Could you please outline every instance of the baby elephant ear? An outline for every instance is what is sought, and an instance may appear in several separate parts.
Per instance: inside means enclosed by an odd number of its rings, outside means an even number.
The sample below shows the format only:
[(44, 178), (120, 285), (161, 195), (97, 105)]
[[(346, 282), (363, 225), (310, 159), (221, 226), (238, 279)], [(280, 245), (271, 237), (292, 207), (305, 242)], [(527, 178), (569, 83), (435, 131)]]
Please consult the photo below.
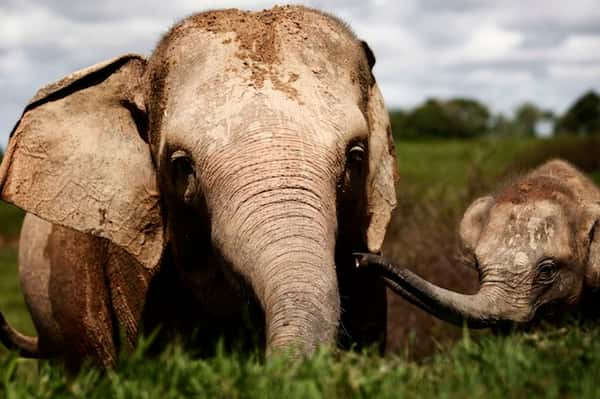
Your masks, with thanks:
[(581, 240), (588, 243), (587, 250), (587, 262), (585, 274), (585, 279), (586, 285), (595, 288), (600, 288), (600, 204), (596, 204), (589, 213), (590, 215), (589, 219), (586, 224), (586, 232), (587, 236)]
[(3, 200), (10, 202), (50, 222), (108, 239), (132, 255), (147, 268), (153, 268), (159, 263), (164, 243), (158, 188), (148, 145), (141, 138), (139, 128), (145, 126), (143, 111), (133, 105), (142, 91), (142, 77), (146, 64), (145, 59), (135, 55), (126, 55), (75, 73), (58, 82), (42, 88), (29, 104), (12, 132), (7, 151), (0, 167), (0, 194)]
[(461, 239), (466, 248), (472, 251), (475, 249), (483, 228), (484, 224), (487, 219), (489, 211), (493, 203), (493, 196), (485, 196), (477, 199), (468, 207), (460, 223), (459, 232)]

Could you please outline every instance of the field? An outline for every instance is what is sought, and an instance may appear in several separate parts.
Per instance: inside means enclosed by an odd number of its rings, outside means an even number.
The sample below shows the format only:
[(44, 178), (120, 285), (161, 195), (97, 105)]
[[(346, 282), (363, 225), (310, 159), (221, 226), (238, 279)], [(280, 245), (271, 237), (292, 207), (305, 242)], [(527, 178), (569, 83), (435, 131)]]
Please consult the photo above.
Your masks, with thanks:
[[(488, 332), (476, 333), (448, 326), (438, 322), (395, 297), (391, 297), (389, 334), (392, 353), (384, 358), (368, 353), (336, 353), (323, 351), (304, 361), (291, 362), (281, 357), (265, 362), (260, 354), (229, 353), (222, 349), (214, 358), (198, 360), (175, 344), (156, 357), (144, 353), (147, 342), (143, 340), (137, 352), (127, 356), (115, 372), (102, 373), (87, 367), (78, 376), (68, 376), (59, 366), (43, 361), (21, 359), (5, 351), (0, 352), (0, 396), (9, 398), (40, 397), (130, 398), (225, 397), (229, 398), (398, 397), (589, 397), (600, 397), (600, 329), (593, 322), (574, 319), (561, 327), (543, 326), (535, 332), (515, 332), (505, 335), (494, 335)], [(385, 250), (388, 256), (409, 266), (422, 275), (444, 286), (468, 292), (476, 289), (477, 273), (461, 265), (456, 236), (457, 221), (470, 201), (479, 195), (493, 190), (501, 180), (509, 178), (550, 158), (561, 157), (570, 160), (600, 183), (600, 160), (592, 149), (599, 148), (600, 140), (580, 138), (559, 138), (548, 140), (506, 138), (471, 141), (410, 141), (397, 143), (400, 175), (399, 206), (389, 232)], [(21, 212), (2, 204), (0, 211), (0, 309), (15, 326), (27, 333), (34, 333), (19, 291), (16, 260), (17, 238)]]

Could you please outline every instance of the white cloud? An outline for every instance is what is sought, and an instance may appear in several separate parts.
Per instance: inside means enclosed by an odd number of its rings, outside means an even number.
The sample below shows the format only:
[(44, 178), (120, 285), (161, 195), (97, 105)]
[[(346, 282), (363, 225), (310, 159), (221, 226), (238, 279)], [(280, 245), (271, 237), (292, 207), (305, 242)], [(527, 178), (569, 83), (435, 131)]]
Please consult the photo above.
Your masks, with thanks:
[(491, 60), (500, 58), (506, 55), (517, 47), (522, 41), (522, 37), (519, 33), (506, 30), (500, 28), (494, 23), (489, 23), (481, 26), (474, 32), (464, 47), (463, 51), (466, 58), (472, 60)]
[(600, 35), (574, 35), (569, 37), (557, 51), (556, 55), (568, 60), (585, 60), (592, 56), (596, 59), (600, 58)]
[(558, 65), (549, 67), (550, 76), (559, 79), (568, 79), (576, 81), (581, 81), (592, 82), (599, 79), (600, 75), (600, 65), (594, 64), (588, 65)]
[[(302, 3), (332, 12), (351, 24), (357, 35), (366, 40), (378, 57), (375, 72), (387, 102), (390, 106), (413, 106), (431, 96), (471, 96), (485, 101), (495, 110), (509, 111), (522, 101), (533, 101), (545, 107), (561, 112), (579, 95), (592, 88), (600, 90), (600, 10), (596, 0), (499, 0), (495, 1), (469, 0), (307, 0)], [(0, 143), (4, 143), (23, 106), (39, 87), (81, 68), (125, 52), (149, 53), (161, 35), (176, 21), (194, 12), (214, 8), (237, 7), (251, 9), (268, 8), (277, 2), (260, 0), (226, 0), (222, 1), (172, 0), (166, 1), (124, 0), (1, 0), (0, 5)]]

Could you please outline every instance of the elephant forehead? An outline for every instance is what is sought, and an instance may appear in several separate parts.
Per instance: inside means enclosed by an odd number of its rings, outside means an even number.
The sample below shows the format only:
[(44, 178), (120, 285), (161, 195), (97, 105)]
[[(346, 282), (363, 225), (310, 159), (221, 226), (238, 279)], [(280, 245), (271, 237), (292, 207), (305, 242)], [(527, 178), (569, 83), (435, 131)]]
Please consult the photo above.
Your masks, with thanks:
[(222, 147), (260, 138), (271, 139), (286, 137), (332, 149), (343, 149), (348, 141), (354, 137), (368, 136), (368, 129), (366, 120), (357, 105), (353, 104), (319, 102), (317, 95), (313, 104), (298, 104), (290, 100), (280, 92), (271, 88), (265, 88), (259, 91), (246, 90), (243, 86), (233, 87), (225, 94), (226, 100), (218, 105), (211, 105), (210, 109), (182, 106), (163, 120), (164, 127), (162, 136), (163, 142), (178, 142), (187, 147), (209, 150), (213, 147)]
[(545, 256), (562, 258), (569, 255), (570, 249), (571, 226), (561, 206), (548, 200), (542, 200), (529, 203), (517, 204), (503, 203), (491, 210), (489, 220), (477, 250), (479, 256), (485, 259), (495, 259), (492, 261), (520, 265), (524, 264), (526, 257), (531, 262), (535, 262), (539, 258)]
[(163, 63), (168, 65), (168, 85), (178, 98), (193, 97), (209, 92), (213, 98), (215, 89), (226, 90), (229, 85), (238, 86), (240, 82), (248, 89), (261, 89), (266, 86), (284, 93), (288, 98), (301, 102), (306, 101), (305, 94), (326, 88), (333, 96), (346, 97), (353, 94), (357, 96), (361, 94), (361, 81), (365, 81), (365, 57), (356, 39), (343, 27), (321, 14), (304, 10), (312, 18), (300, 18), (297, 12), (286, 13), (278, 9), (278, 18), (266, 17), (261, 13), (252, 13), (233, 11), (200, 14), (187, 20), (178, 28), (174, 28), (167, 41)]
[(529, 265), (530, 261), (528, 256), (527, 253), (521, 251), (517, 251), (514, 257), (513, 262), (515, 266), (520, 268), (522, 267), (526, 267)]
[[(162, 146), (167, 140), (188, 142), (195, 141), (198, 146), (218, 147), (234, 143), (248, 133), (263, 130), (265, 134), (272, 134), (272, 130), (283, 129), (297, 132), (302, 138), (329, 148), (346, 142), (348, 138), (367, 134), (367, 122), (361, 110), (358, 85), (351, 78), (335, 80), (326, 78), (327, 74), (317, 73), (307, 68), (296, 54), (271, 69), (287, 79), (277, 78), (274, 74), (268, 75), (258, 85), (253, 79), (253, 73), (236, 54), (240, 46), (233, 41), (224, 46), (212, 38), (209, 57), (202, 57), (202, 62), (183, 62), (169, 74), (169, 91), (162, 120)], [(233, 37), (234, 32), (222, 33), (224, 42)]]

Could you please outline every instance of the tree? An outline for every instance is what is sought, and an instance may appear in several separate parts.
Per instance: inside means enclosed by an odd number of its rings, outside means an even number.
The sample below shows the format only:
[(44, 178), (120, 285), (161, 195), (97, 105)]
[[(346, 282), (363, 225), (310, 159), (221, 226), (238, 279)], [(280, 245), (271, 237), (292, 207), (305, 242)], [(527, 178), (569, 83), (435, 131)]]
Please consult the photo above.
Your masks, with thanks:
[(543, 113), (537, 106), (529, 102), (527, 102), (520, 105), (515, 111), (514, 124), (513, 128), (514, 128), (513, 134), (528, 136), (534, 136), (536, 133), (536, 125), (543, 115)]
[(411, 111), (396, 111), (391, 113), (392, 129), (396, 138), (437, 137), (469, 138), (489, 132), (490, 114), (486, 106), (472, 99), (457, 98), (445, 101), (436, 99), (429, 99)]
[(445, 103), (446, 111), (454, 122), (456, 137), (474, 137), (488, 132), (490, 121), (490, 113), (486, 106), (472, 99), (456, 98)]
[(506, 116), (502, 112), (492, 116), (490, 124), (490, 132), (497, 135), (512, 135), (514, 132), (514, 121)]
[(423, 137), (442, 137), (448, 135), (449, 128), (450, 123), (446, 115), (442, 106), (438, 100), (434, 99), (429, 99), (416, 108), (407, 115), (406, 122), (407, 131), (412, 131), (412, 136)]
[(555, 133), (585, 134), (583, 135), (600, 134), (600, 96), (593, 91), (588, 91), (575, 102), (565, 113), (559, 120), (555, 128)]
[(403, 110), (394, 110), (390, 112), (390, 122), (393, 135), (394, 139), (398, 140), (402, 138), (414, 138), (413, 133), (415, 132), (409, 130), (407, 126), (407, 117), (408, 113)]

